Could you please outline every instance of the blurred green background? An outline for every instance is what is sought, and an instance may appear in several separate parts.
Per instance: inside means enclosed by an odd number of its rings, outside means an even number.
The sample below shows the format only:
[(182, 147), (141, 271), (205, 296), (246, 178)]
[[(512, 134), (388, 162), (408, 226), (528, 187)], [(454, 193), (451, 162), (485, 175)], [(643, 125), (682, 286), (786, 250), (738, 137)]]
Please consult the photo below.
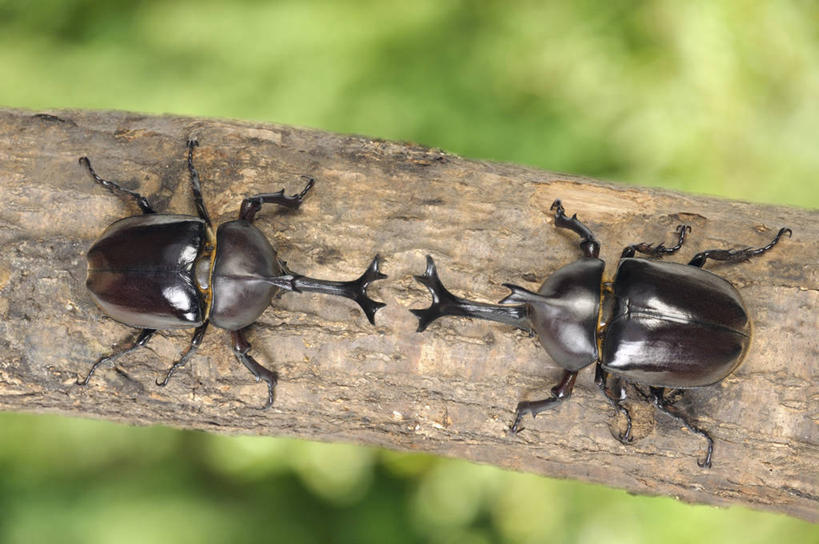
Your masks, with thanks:
[[(764, 202), (816, 207), (819, 202), (819, 6), (814, 1), (578, 1), (574, 2), (358, 1), (199, 1), (0, 0), (0, 105), (40, 109), (76, 107), (243, 118), (418, 142), (470, 157), (514, 162), (601, 178)], [(736, 508), (724, 510), (681, 504), (669, 499), (636, 497), (596, 486), (551, 480), (453, 461), (346, 446), (264, 438), (227, 437), (157, 428), (140, 429), (55, 416), (0, 415), (0, 543), (257, 542), (407, 543), (576, 542), (819, 542), (817, 527), (791, 518)]]

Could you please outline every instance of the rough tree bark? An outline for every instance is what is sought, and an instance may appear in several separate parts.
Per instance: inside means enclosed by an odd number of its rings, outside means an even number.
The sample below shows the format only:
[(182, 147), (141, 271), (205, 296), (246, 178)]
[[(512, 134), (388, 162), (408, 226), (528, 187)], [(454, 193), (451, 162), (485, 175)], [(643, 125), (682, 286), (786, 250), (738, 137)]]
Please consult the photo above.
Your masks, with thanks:
[[(816, 211), (745, 203), (607, 183), (516, 166), (469, 160), (418, 146), (267, 124), (105, 112), (59, 111), (46, 116), (18, 110), (0, 110), (0, 407), (5, 410), (62, 413), (124, 422), (357, 443), (456, 457), (539, 474), (598, 482), (632, 491), (718, 505), (739, 504), (819, 520), (817, 346), (819, 215)], [(778, 227), (789, 225), (795, 232), (768, 255), (737, 266), (709, 262), (707, 268), (729, 279), (741, 290), (756, 325), (751, 351), (739, 370), (719, 385), (687, 392), (679, 404), (716, 438), (713, 469), (697, 468), (704, 442), (645, 404), (633, 400), (635, 442), (626, 447), (612, 437), (623, 424), (596, 389), (592, 370), (581, 372), (573, 397), (556, 410), (525, 420), (526, 430), (514, 437), (506, 433), (518, 400), (543, 397), (562, 373), (533, 338), (497, 323), (453, 318), (437, 321), (422, 335), (408, 309), (428, 306), (428, 294), (411, 276), (423, 272), (426, 253), (435, 256), (444, 284), (461, 296), (494, 302), (507, 294), (502, 281), (534, 288), (551, 272), (578, 257), (577, 236), (553, 228), (549, 206), (558, 197), (598, 235), (609, 275), (624, 245), (641, 241), (672, 241), (675, 225), (684, 222), (694, 227), (688, 243), (674, 260), (683, 261), (703, 249), (767, 244)], [(146, 348), (122, 359), (115, 368), (101, 368), (87, 388), (73, 385), (95, 359), (137, 333), (102, 315), (85, 290), (85, 250), (109, 222), (139, 211), (93, 183), (76, 159), (88, 154), (99, 174), (146, 194), (158, 210), (195, 214), (184, 159), (186, 138), (200, 139), (196, 158), (207, 204), (215, 221), (235, 219), (242, 197), (261, 192), (301, 189), (300, 173), (316, 176), (315, 190), (296, 213), (265, 206), (256, 221), (295, 271), (328, 279), (357, 278), (377, 252), (390, 279), (373, 285), (371, 295), (387, 303), (372, 327), (352, 302), (320, 295), (288, 293), (276, 300), (249, 333), (256, 358), (280, 374), (276, 405), (262, 412), (266, 391), (233, 358), (225, 331), (211, 329), (197, 355), (162, 389), (153, 383), (187, 344), (192, 331), (162, 332)]]

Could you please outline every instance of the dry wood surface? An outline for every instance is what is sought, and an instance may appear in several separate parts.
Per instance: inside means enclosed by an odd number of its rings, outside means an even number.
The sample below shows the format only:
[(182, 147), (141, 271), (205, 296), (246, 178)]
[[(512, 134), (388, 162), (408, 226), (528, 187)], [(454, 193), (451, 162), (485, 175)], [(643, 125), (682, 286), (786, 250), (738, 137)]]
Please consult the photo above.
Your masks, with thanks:
[[(455, 457), (521, 471), (601, 483), (635, 492), (717, 505), (739, 504), (819, 521), (819, 391), (818, 387), (819, 215), (818, 211), (746, 203), (608, 183), (517, 166), (470, 160), (420, 146), (269, 124), (113, 112), (53, 111), (46, 115), (7, 109), (0, 114), (0, 408), (11, 411), (52, 412), (144, 425), (160, 424), (213, 431), (348, 442)], [(493, 303), (507, 294), (503, 281), (534, 289), (553, 271), (579, 257), (577, 235), (554, 228), (549, 206), (557, 197), (597, 234), (609, 276), (623, 247), (634, 242), (673, 242), (676, 224), (689, 223), (693, 230), (683, 250), (668, 259), (683, 263), (704, 249), (765, 245), (780, 226), (791, 226), (794, 234), (765, 256), (737, 266), (708, 262), (706, 268), (727, 278), (741, 291), (755, 325), (750, 354), (734, 374), (716, 386), (687, 391), (678, 404), (716, 439), (713, 469), (698, 468), (704, 442), (643, 402), (629, 401), (635, 418), (634, 443), (625, 447), (613, 437), (624, 424), (596, 389), (591, 368), (580, 373), (573, 397), (559, 408), (525, 420), (525, 430), (514, 437), (507, 433), (518, 400), (543, 398), (562, 373), (533, 338), (502, 324), (459, 318), (441, 319), (419, 334), (409, 308), (427, 307), (430, 296), (411, 276), (422, 273), (427, 253), (435, 257), (443, 283), (457, 295)], [(286, 188), (289, 193), (302, 189), (302, 173), (316, 177), (316, 186), (299, 211), (288, 212), (269, 204), (255, 221), (293, 270), (322, 279), (354, 279), (378, 253), (389, 278), (370, 287), (371, 297), (388, 303), (371, 326), (353, 301), (323, 295), (287, 293), (275, 301), (248, 333), (256, 359), (280, 374), (275, 406), (263, 412), (266, 390), (233, 358), (227, 331), (211, 328), (196, 356), (162, 389), (154, 383), (187, 345), (193, 331), (161, 331), (146, 348), (121, 359), (115, 368), (102, 366), (86, 388), (74, 384), (92, 362), (138, 332), (105, 317), (85, 289), (85, 251), (108, 224), (139, 209), (95, 185), (76, 159), (87, 154), (99, 174), (147, 195), (158, 212), (195, 214), (184, 158), (187, 138), (199, 138), (196, 161), (211, 216), (216, 223), (236, 218), (242, 197)]]

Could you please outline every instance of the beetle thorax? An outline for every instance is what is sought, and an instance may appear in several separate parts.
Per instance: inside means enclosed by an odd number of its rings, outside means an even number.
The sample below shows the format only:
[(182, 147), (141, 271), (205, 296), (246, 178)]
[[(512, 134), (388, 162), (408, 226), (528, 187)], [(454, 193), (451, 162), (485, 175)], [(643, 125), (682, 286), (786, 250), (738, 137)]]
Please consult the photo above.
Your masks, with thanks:
[(561, 268), (552, 274), (543, 284), (539, 290), (539, 296), (530, 301), (530, 318), (541, 343), (554, 361), (567, 370), (576, 371), (594, 362), (598, 356), (597, 327), (600, 314), (601, 284), (604, 262), (596, 258), (584, 258)]
[(283, 273), (275, 251), (261, 231), (245, 220), (237, 220), (222, 224), (218, 229), (215, 256), (210, 277), (210, 286), (214, 297), (209, 319), (215, 326), (231, 330), (238, 330), (252, 324), (266, 309), (271, 299), (279, 291), (273, 280)]

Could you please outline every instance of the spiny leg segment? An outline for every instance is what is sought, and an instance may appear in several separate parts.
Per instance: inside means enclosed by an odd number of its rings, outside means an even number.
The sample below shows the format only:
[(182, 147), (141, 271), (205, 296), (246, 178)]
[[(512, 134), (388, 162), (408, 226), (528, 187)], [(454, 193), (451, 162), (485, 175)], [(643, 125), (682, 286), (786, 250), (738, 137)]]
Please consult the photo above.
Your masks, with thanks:
[(123, 187), (117, 183), (112, 181), (106, 180), (97, 175), (90, 162), (87, 156), (79, 157), (79, 163), (85, 167), (94, 180), (114, 194), (118, 194), (129, 198), (133, 198), (144, 214), (151, 214), (155, 213), (147, 198), (136, 192)]
[(755, 256), (761, 255), (774, 247), (779, 241), (782, 236), (786, 234), (790, 237), (793, 231), (789, 228), (785, 227), (780, 229), (772, 241), (768, 244), (759, 248), (754, 248), (730, 249), (726, 250), (722, 249), (714, 249), (705, 251), (698, 254), (687, 264), (701, 268), (705, 264), (708, 259), (733, 263), (744, 262)]
[(663, 243), (660, 243), (655, 246), (653, 244), (644, 242), (627, 246), (621, 254), (621, 258), (631, 258), (638, 252), (653, 257), (659, 258), (665, 255), (673, 254), (681, 248), (686, 238), (686, 234), (691, 232), (690, 225), (680, 224), (675, 231), (678, 235), (678, 241), (673, 247), (665, 247)]
[(156, 331), (156, 329), (143, 329), (131, 345), (111, 355), (102, 357), (94, 363), (84, 379), (77, 378), (76, 383), (78, 385), (87, 385), (90, 379), (98, 367), (104, 363), (112, 363), (122, 356), (130, 353), (146, 345)]

